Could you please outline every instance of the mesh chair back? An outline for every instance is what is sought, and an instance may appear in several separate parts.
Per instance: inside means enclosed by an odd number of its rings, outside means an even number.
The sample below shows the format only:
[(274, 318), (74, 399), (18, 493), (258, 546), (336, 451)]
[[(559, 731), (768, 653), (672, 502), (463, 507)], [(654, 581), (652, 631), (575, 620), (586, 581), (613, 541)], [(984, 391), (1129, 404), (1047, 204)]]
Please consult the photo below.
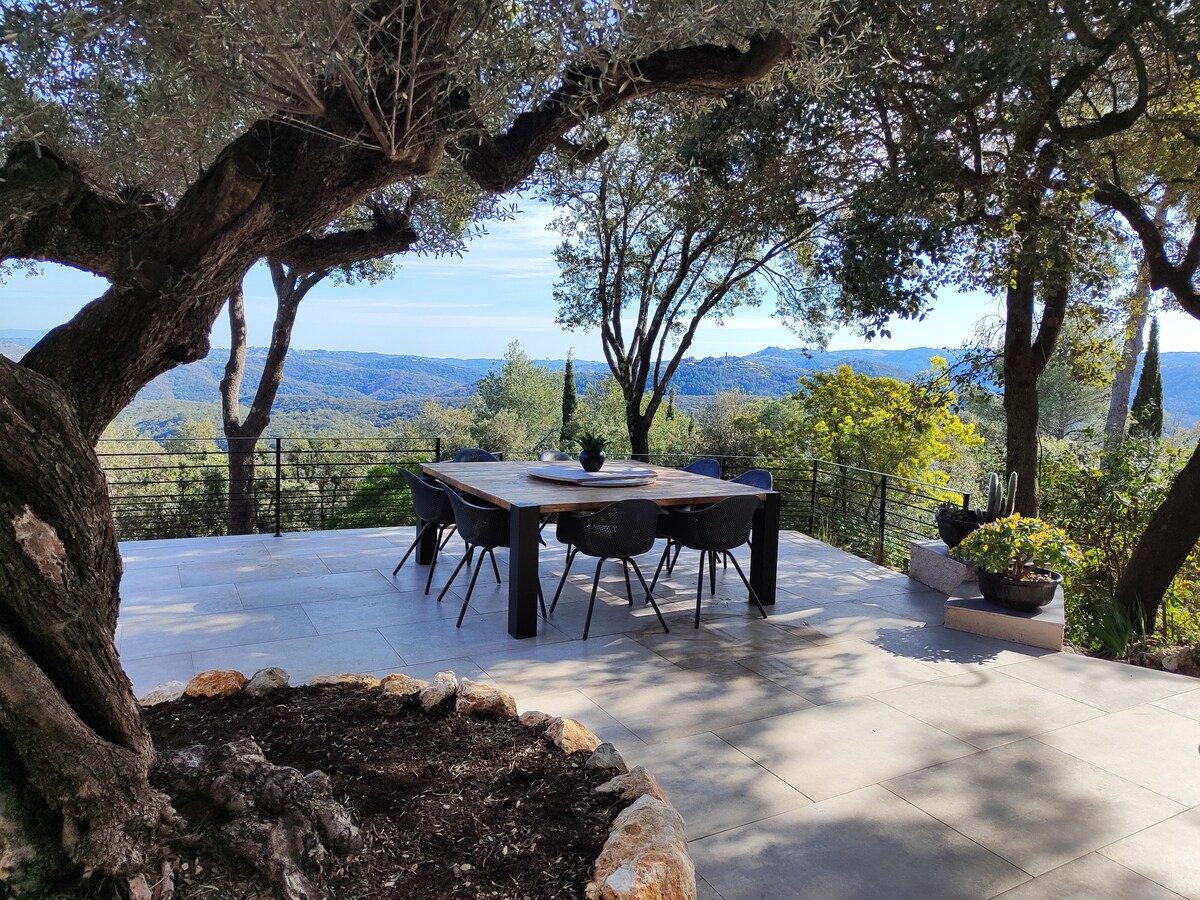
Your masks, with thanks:
[(408, 484), (411, 492), (414, 512), (417, 518), (425, 522), (431, 522), (437, 525), (448, 525), (454, 523), (454, 513), (444, 489), (439, 485), (428, 483), (407, 469), (401, 467), (400, 473)]
[(560, 450), (544, 450), (539, 455), (539, 461), (545, 462), (558, 461), (570, 461), (574, 459), (570, 454)]
[(490, 452), (480, 448), (465, 448), (458, 451), (452, 459), (452, 462), (496, 462), (500, 459)]
[(771, 490), (773, 486), (773, 477), (771, 471), (764, 469), (751, 469), (730, 480), (733, 482), (765, 490)]
[(485, 548), (508, 547), (510, 536), (510, 515), (509, 510), (497, 507), (476, 505), (454, 491), (445, 491), (453, 509), (455, 521), (459, 532), (467, 544), (479, 546)]
[(614, 558), (627, 558), (645, 553), (653, 548), (659, 515), (659, 506), (652, 501), (645, 499), (630, 499), (615, 502), (593, 514), (577, 517), (572, 537), (582, 553), (593, 557)]
[(752, 527), (754, 514), (761, 505), (760, 499), (752, 495), (728, 497), (706, 508), (683, 511), (672, 511), (668, 518), (668, 536), (688, 548), (705, 551), (721, 551), (730, 550), (746, 544)]
[(713, 458), (700, 458), (683, 467), (682, 471), (714, 478), (720, 478), (721, 474), (721, 466), (719, 461)]

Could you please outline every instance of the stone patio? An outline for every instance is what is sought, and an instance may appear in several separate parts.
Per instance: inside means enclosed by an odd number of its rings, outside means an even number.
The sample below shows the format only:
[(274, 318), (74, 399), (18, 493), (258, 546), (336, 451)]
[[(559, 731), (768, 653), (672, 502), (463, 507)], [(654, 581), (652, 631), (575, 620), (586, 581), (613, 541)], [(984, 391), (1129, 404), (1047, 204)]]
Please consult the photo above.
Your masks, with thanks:
[[(593, 566), (581, 557), (555, 614), (534, 639), (517, 642), (506, 635), (507, 588), (484, 571), (461, 630), (453, 627), (463, 596), (453, 589), (441, 605), (433, 600), (463, 545), (454, 538), (434, 577), (434, 594), (422, 594), (426, 569), (408, 563), (395, 580), (389, 573), (412, 538), (411, 528), (141, 542), (121, 546), (127, 563), (116, 643), (137, 692), (211, 668), (284, 667), (296, 683), (324, 673), (401, 671), (425, 678), (444, 668), (512, 690), (520, 706), (577, 718), (657, 776), (686, 820), (702, 898), (732, 900), (780, 898), (1149, 898), (1200, 897), (1200, 681), (946, 630), (941, 626), (946, 595), (797, 533), (781, 535), (778, 605), (767, 622), (750, 614), (737, 576), (718, 576), (718, 599), (705, 597), (702, 629), (692, 629), (696, 555), (684, 553), (673, 577), (655, 591), (672, 631), (663, 635), (648, 606), (627, 604), (619, 565), (607, 565), (588, 642), (580, 641)], [(542, 553), (543, 587), (552, 595), (564, 556), (553, 541)]]

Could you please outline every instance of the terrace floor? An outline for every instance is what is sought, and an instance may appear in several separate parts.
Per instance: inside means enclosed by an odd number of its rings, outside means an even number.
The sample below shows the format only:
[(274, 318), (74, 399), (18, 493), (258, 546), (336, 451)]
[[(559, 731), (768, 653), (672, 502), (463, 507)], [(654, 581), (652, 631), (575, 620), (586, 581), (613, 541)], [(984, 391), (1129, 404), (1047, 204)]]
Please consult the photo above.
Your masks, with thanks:
[[(948, 631), (941, 626), (944, 594), (795, 532), (781, 534), (779, 601), (769, 621), (751, 616), (735, 574), (718, 578), (718, 599), (705, 598), (703, 626), (692, 629), (696, 556), (685, 552), (673, 578), (655, 590), (672, 630), (663, 635), (648, 607), (627, 605), (619, 565), (607, 565), (589, 641), (580, 641), (592, 569), (581, 556), (557, 612), (534, 640), (516, 641), (506, 635), (507, 589), (484, 572), (461, 630), (454, 627), (462, 594), (433, 601), (463, 545), (454, 538), (434, 577), (434, 594), (421, 593), (427, 569), (408, 563), (395, 580), (390, 571), (412, 538), (412, 528), (139, 542), (121, 546), (127, 563), (116, 643), (137, 693), (208, 669), (283, 666), (297, 683), (322, 673), (403, 671), (426, 679), (443, 668), (513, 691), (519, 706), (576, 718), (654, 773), (686, 820), (702, 899), (759, 900), (763, 897), (860, 898), (1199, 898), (1200, 889), (1200, 681)], [(553, 540), (542, 552), (543, 586), (552, 594), (564, 556)]]

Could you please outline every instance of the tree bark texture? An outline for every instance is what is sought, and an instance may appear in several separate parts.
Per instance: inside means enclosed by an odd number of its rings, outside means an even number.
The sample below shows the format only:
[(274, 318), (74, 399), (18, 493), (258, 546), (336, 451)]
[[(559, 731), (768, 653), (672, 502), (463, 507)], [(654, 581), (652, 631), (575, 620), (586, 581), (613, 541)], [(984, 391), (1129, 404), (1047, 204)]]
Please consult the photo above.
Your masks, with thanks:
[(1126, 437), (1130, 399), (1137, 361), (1143, 349), (1143, 336), (1149, 308), (1149, 279), (1143, 274), (1139, 278), (1127, 320), (1121, 357), (1114, 375), (1108, 413), (1105, 426), (1105, 450), (1110, 451), (1117, 449)]

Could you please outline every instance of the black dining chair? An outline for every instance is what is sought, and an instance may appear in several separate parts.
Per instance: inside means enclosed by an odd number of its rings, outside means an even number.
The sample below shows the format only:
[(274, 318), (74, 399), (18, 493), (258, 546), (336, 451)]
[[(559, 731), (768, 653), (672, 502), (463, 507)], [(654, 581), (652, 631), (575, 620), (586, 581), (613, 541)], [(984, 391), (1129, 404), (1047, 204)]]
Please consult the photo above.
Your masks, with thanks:
[(463, 448), (456, 452), (451, 462), (496, 462), (500, 461), (499, 457), (489, 451), (479, 448)]
[(428, 594), (439, 554), (455, 527), (454, 513), (446, 491), (438, 484), (431, 484), (407, 469), (399, 468), (400, 473), (410, 488), (414, 513), (422, 523), (412, 543), (393, 571), (393, 578), (417, 547), (428, 530), (436, 527), (437, 533), (424, 592)]
[[(761, 499), (752, 495), (730, 497), (703, 508), (669, 510), (662, 527), (673, 541), (680, 546), (701, 551), (696, 598), (695, 627), (699, 629), (703, 587), (705, 578), (705, 563), (709, 564), (710, 592), (715, 594), (715, 554), (724, 553), (746, 544), (753, 524), (754, 515), (761, 505)], [(730, 553), (729, 558), (763, 618), (767, 618), (766, 611), (749, 582), (736, 558)], [(664, 550), (651, 584), (652, 591), (671, 551), (669, 544)]]
[[(499, 574), (493, 551), (498, 548), (508, 548), (511, 544), (510, 511), (499, 507), (478, 505), (457, 492), (447, 491), (447, 496), (453, 509), (457, 527), (466, 544), (467, 552), (459, 562), (437, 597), (438, 603), (442, 600), (464, 566), (469, 563), (471, 554), (478, 550), (479, 554), (455, 627), (461, 627), (470, 599), (483, 564), (484, 555), (490, 556), (499, 583)], [(537, 592), (543, 620), (547, 614), (541, 587), (539, 582)]]
[(654, 546), (659, 510), (657, 504), (647, 499), (628, 499), (615, 502), (594, 513), (582, 513), (560, 516), (557, 528), (557, 539), (568, 546), (565, 568), (550, 607), (553, 613), (575, 557), (580, 553), (597, 559), (583, 636), (587, 641), (597, 594), (601, 568), (606, 560), (615, 559), (622, 562), (629, 605), (634, 603), (628, 572), (631, 565), (665, 633), (669, 630), (634, 557), (650, 551)]

